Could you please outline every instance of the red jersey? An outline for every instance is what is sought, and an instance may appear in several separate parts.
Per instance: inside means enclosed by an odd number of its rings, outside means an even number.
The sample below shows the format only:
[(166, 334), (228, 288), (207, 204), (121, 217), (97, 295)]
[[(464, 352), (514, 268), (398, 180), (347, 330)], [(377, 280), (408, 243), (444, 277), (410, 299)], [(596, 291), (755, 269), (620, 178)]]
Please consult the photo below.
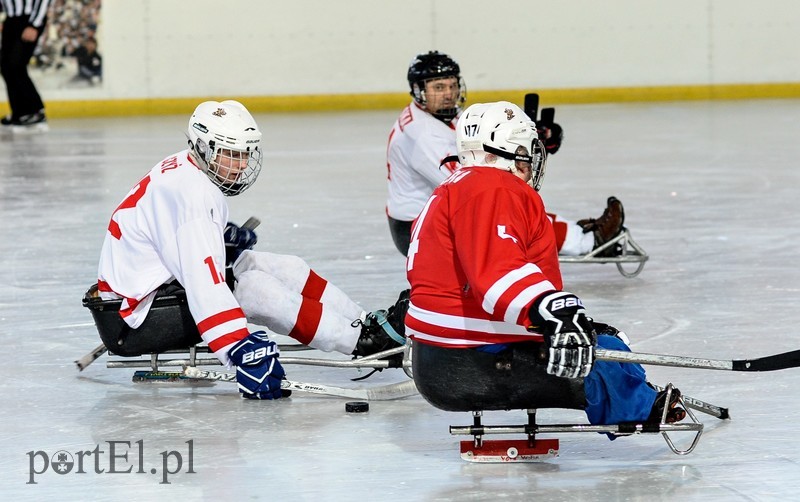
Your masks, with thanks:
[(416, 340), (440, 346), (465, 348), (486, 344), (541, 340), (541, 335), (528, 332), (528, 311), (534, 300), (544, 292), (562, 289), (562, 284), (554, 231), (539, 194), (513, 174), (491, 167), (470, 167), (457, 170), (435, 190), (413, 226), (406, 272), (411, 286), (411, 302), (406, 318), (407, 334)]

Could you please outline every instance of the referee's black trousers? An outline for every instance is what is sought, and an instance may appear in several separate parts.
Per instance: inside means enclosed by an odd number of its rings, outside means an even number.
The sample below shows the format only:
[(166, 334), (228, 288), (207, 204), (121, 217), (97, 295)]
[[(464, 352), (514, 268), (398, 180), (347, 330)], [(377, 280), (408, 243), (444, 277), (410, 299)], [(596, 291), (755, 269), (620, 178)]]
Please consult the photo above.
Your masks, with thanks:
[(22, 32), (28, 24), (27, 16), (8, 17), (3, 24), (0, 52), (0, 72), (6, 83), (9, 104), (13, 117), (17, 119), (22, 116), (38, 112), (43, 109), (44, 105), (38, 92), (28, 73), (27, 66), (33, 54), (41, 32), (34, 42), (23, 42), (21, 38)]

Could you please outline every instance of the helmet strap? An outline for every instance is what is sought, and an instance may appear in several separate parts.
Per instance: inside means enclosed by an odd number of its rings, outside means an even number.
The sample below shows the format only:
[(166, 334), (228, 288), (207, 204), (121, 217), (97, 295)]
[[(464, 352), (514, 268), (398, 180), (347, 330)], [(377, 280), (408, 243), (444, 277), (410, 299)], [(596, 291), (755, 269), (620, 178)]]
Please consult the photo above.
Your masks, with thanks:
[(525, 155), (513, 153), (484, 144), (483, 149), (485, 152), (493, 154), (505, 159), (510, 160), (526, 162), (532, 164), (533, 164), (534, 159), (532, 155)]

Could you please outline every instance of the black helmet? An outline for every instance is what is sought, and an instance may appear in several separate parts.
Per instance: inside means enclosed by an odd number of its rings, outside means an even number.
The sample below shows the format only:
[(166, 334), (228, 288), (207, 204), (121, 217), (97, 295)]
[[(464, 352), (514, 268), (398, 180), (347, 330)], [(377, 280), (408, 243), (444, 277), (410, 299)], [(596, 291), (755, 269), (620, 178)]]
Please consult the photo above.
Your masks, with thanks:
[(449, 122), (461, 111), (461, 107), (466, 100), (466, 88), (460, 74), (460, 68), (457, 62), (446, 54), (435, 51), (429, 51), (428, 53), (416, 55), (409, 65), (407, 76), (410, 88), (410, 93), (416, 102), (422, 106), (426, 106), (425, 89), (425, 82), (434, 79), (454, 77), (458, 80), (460, 91), (455, 107), (441, 110), (429, 110), (429, 112), (438, 118)]

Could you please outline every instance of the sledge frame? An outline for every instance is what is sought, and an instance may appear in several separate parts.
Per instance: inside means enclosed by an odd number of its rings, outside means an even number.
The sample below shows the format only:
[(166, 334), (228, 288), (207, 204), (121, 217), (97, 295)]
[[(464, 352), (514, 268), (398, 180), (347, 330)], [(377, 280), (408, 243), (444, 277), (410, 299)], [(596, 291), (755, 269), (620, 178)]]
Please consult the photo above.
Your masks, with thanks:
[[(222, 363), (215, 357), (201, 357), (212, 353), (206, 345), (196, 345), (183, 350), (170, 350), (162, 352), (118, 359), (111, 359), (106, 362), (106, 368), (148, 368), (155, 372), (164, 367), (208, 366), (218, 366)], [(281, 365), (289, 365), (293, 364), (330, 367), (353, 368), (359, 369), (366, 368), (379, 369), (403, 367), (410, 368), (410, 344), (398, 347), (366, 357), (346, 360), (304, 357), (280, 356)], [(304, 345), (293, 344), (280, 346), (281, 353), (314, 350)], [(402, 353), (408, 353), (400, 364), (385, 358)], [(115, 356), (114, 352), (109, 352), (109, 356)]]
[[(509, 425), (495, 426), (482, 424), (481, 419), (483, 413), (480, 409), (472, 411), (473, 424), (469, 426), (450, 426), (449, 431), (451, 435), (473, 435), (472, 441), (461, 441), (461, 458), (467, 461), (485, 463), (512, 462), (537, 462), (558, 456), (559, 443), (557, 439), (541, 439), (536, 436), (540, 434), (571, 433), (604, 433), (622, 436), (644, 434), (661, 434), (671, 451), (678, 455), (686, 455), (692, 452), (698, 444), (705, 425), (698, 420), (687, 404), (680, 397), (680, 402), (686, 411), (690, 423), (665, 423), (663, 415), (661, 423), (636, 423), (613, 425), (567, 424), (553, 424), (543, 425), (536, 422), (536, 409), (527, 409), (528, 423), (521, 425)], [(676, 432), (689, 432), (695, 433), (689, 445), (680, 449), (669, 435)], [(485, 440), (484, 435), (525, 434), (526, 440)], [(672, 385), (668, 384), (668, 392), (672, 392)]]
[[(559, 263), (614, 263), (621, 275), (627, 278), (632, 278), (637, 276), (643, 269), (645, 264), (648, 260), (649, 256), (641, 246), (633, 240), (630, 231), (624, 227), (618, 235), (599, 247), (584, 255), (576, 256), (559, 256)], [(617, 245), (621, 247), (621, 253), (617, 256), (606, 257), (601, 256), (603, 252)], [(622, 265), (635, 264), (636, 268), (631, 271), (629, 271)]]
[[(689, 423), (668, 424), (663, 422), (652, 424), (641, 423), (635, 424), (603, 425), (579, 424), (540, 424), (536, 422), (536, 408), (527, 409), (527, 424), (494, 426), (481, 424), (483, 412), (479, 410), (472, 410), (473, 424), (469, 426), (449, 426), (450, 435), (471, 435), (473, 440), (460, 442), (461, 456), (466, 461), (482, 463), (511, 462), (541, 462), (558, 456), (559, 440), (552, 438), (539, 438), (540, 434), (582, 433), (603, 433), (619, 435), (661, 434), (671, 451), (678, 455), (686, 455), (692, 452), (699, 442), (704, 426), (692, 412), (692, 408), (709, 413), (705, 409), (693, 404), (695, 400), (681, 396), (680, 402), (686, 411)], [(164, 368), (181, 368), (203, 366), (218, 366), (222, 363), (215, 357), (204, 357), (212, 352), (206, 345), (196, 345), (183, 350), (172, 350), (157, 354), (145, 354), (139, 357), (128, 357), (107, 360), (107, 368), (148, 368), (146, 372), (159, 376)], [(348, 360), (327, 359), (304, 357), (280, 357), (283, 365), (295, 364), (328, 367), (383, 369), (402, 366), (410, 378), (412, 343), (363, 358)], [(677, 432), (691, 432), (695, 434), (687, 447), (678, 447), (670, 434)], [(486, 440), (485, 435), (523, 434), (525, 439), (503, 440)], [(305, 346), (295, 344), (281, 347), (283, 352), (294, 352), (310, 349)], [(396, 364), (384, 358), (404, 353), (402, 364)], [(132, 379), (137, 382), (147, 381), (138, 370)], [(670, 383), (667, 388), (670, 393), (673, 387)]]
[[(473, 461), (538, 461), (558, 454), (558, 440), (541, 440), (535, 437), (539, 434), (574, 432), (600, 432), (626, 435), (648, 433), (661, 433), (672, 451), (680, 455), (688, 454), (695, 448), (702, 432), (703, 424), (698, 421), (689, 407), (723, 418), (722, 413), (715, 414), (707, 408), (699, 407), (697, 403), (706, 404), (696, 400), (681, 397), (681, 401), (692, 423), (670, 424), (663, 423), (657, 424), (627, 424), (608, 426), (598, 426), (575, 424), (540, 425), (535, 422), (535, 403), (519, 403), (528, 408), (528, 423), (520, 426), (485, 426), (480, 423), (481, 412), (472, 410), (467, 404), (448, 411), (472, 411), (475, 422), (469, 427), (450, 427), (451, 434), (466, 434), (474, 436), (470, 446), (462, 445), (462, 458)], [(193, 381), (193, 378), (179, 378), (180, 372), (168, 374), (179, 377), (164, 379), (162, 368), (181, 368), (222, 365), (210, 350), (203, 342), (176, 349), (138, 355), (119, 355), (110, 350), (108, 356), (120, 358), (109, 359), (105, 365), (109, 368), (148, 368), (134, 374), (133, 381)], [(405, 345), (366, 357), (349, 359), (302, 357), (287, 354), (311, 349), (305, 345), (291, 344), (282, 346), (281, 362), (285, 365), (295, 364), (330, 367), (383, 369), (388, 368), (402, 368), (412, 380), (412, 341), (408, 340)], [(504, 441), (500, 446), (505, 452), (497, 450), (497, 442), (489, 443), (493, 448), (491, 455), (486, 453), (483, 436), (489, 434), (519, 433), (527, 435), (523, 441)], [(696, 434), (689, 448), (679, 449), (668, 434), (677, 431), (692, 431)], [(78, 365), (80, 371), (105, 353), (105, 346), (101, 345), (82, 358)], [(171, 324), (152, 326), (150, 334), (167, 331), (179, 333), (183, 327)], [(96, 311), (104, 312), (105, 301), (88, 305)], [(185, 309), (183, 303), (179, 302), (166, 307), (176, 310)], [(627, 235), (623, 235), (605, 245), (613, 246)], [(107, 329), (108, 323), (100, 323), (97, 330)], [(615, 258), (597, 258), (597, 260), (609, 261)], [(539, 408), (547, 408), (552, 406), (543, 404)], [(403, 358), (395, 357), (401, 353)], [(113, 308), (106, 315), (113, 313)]]

